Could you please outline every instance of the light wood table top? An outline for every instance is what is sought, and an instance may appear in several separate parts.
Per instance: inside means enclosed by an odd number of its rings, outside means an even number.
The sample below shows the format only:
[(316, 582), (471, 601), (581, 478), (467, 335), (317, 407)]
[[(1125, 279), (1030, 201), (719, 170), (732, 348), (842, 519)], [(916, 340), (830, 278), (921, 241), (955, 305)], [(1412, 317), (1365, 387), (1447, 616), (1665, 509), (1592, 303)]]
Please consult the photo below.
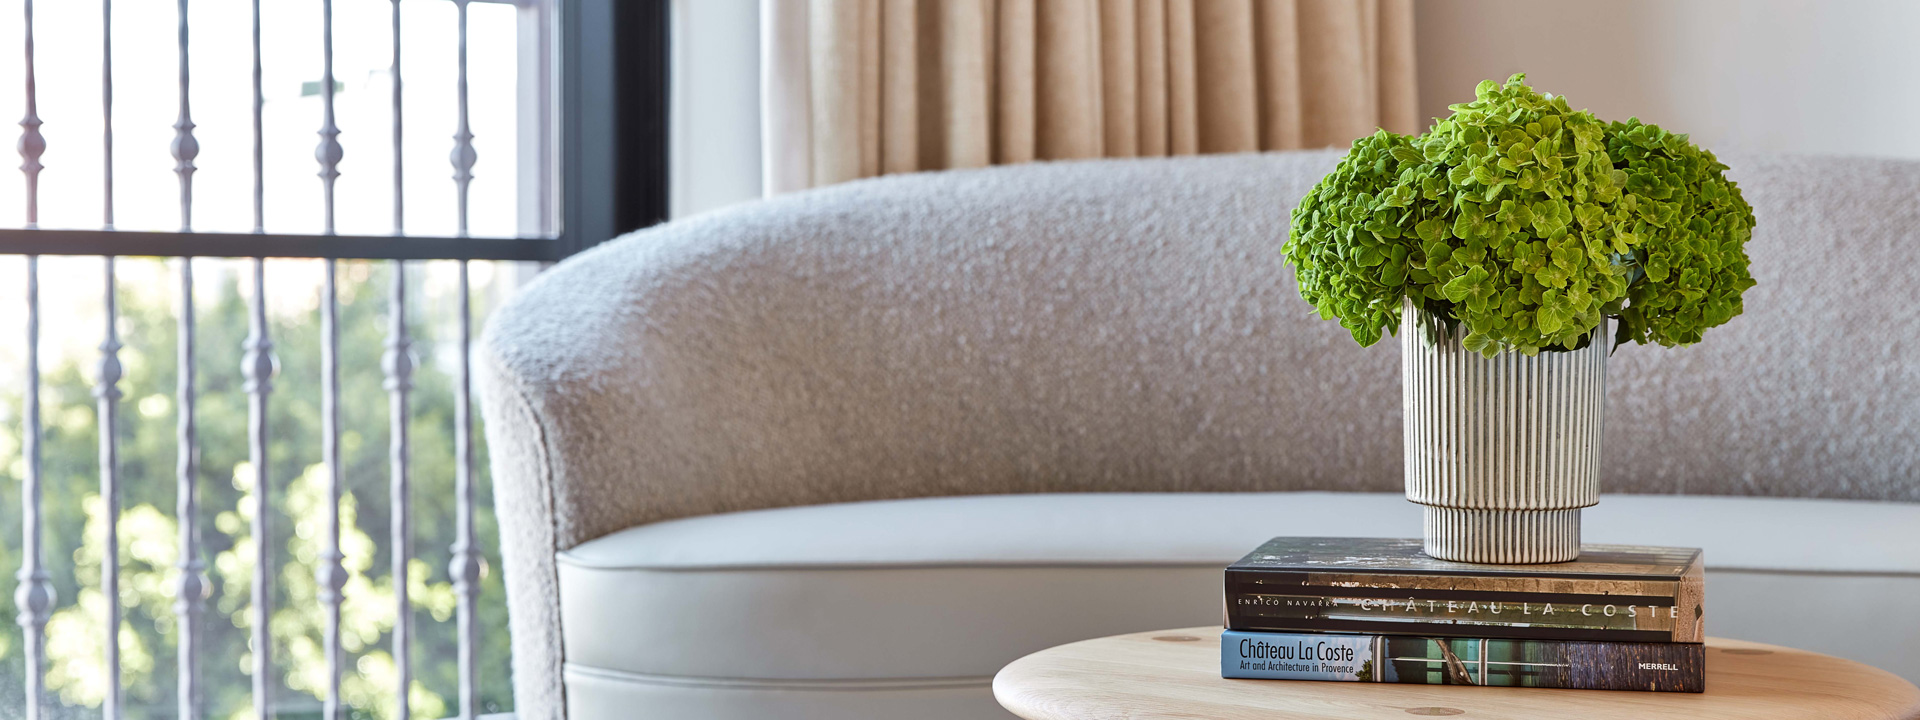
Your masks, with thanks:
[(1849, 660), (1777, 646), (1709, 637), (1705, 694), (1231, 679), (1219, 677), (1219, 627), (1201, 627), (1106, 637), (1049, 648), (1011, 663), (994, 678), (993, 689), (999, 704), (1027, 720), (1086, 720), (1170, 718), (1219, 720), (1333, 718), (1360, 720), (1371, 718), (1402, 720), (1411, 716), (1460, 716), (1464, 718), (1818, 718), (1823, 720), (1920, 718), (1920, 689), (1891, 673)]

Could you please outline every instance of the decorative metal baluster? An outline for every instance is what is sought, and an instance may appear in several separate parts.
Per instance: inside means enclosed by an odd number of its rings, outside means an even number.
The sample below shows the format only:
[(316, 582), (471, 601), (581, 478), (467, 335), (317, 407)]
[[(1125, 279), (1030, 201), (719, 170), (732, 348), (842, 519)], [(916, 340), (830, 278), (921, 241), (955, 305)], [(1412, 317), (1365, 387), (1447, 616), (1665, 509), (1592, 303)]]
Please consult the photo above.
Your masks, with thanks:
[[(26, 226), (29, 230), (37, 227), (37, 208), (38, 178), (43, 167), (40, 160), (46, 148), (46, 142), (40, 130), (42, 122), (37, 113), (37, 98), (33, 9), (33, 0), (23, 0), (25, 19), (25, 114), (19, 124), (22, 128), (22, 134), (18, 143), (18, 151), (24, 160), (20, 167), (25, 178)], [(30, 260), (29, 268), (34, 270), (37, 264)]]
[(43, 674), (44, 629), (55, 601), (55, 594), (42, 561), (41, 512), (39, 368), (38, 361), (39, 316), (37, 256), (28, 256), (26, 260), (27, 330), (27, 383), (24, 404), (25, 431), (23, 449), (26, 471), (22, 488), (23, 526), (22, 564), (16, 575), (18, 582), (15, 595), (18, 623), (23, 630), (26, 667), (25, 688), (26, 706), (24, 716), (25, 720), (39, 720), (44, 703)]
[(118, 402), (123, 395), (116, 384), (123, 374), (117, 351), (121, 348), (117, 332), (115, 257), (104, 257), (104, 296), (106, 336), (99, 348), (101, 352), (94, 395), (97, 400), (97, 410), (101, 497), (103, 502), (103, 546), (106, 550), (101, 567), (101, 592), (106, 601), (105, 627), (109, 629), (104, 644), (109, 681), (103, 698), (102, 713), (104, 718), (117, 718), (120, 713), (120, 685), (118, 635), (121, 619), (119, 603), (117, 518), (120, 510), (118, 486), (117, 421)]
[[(192, 257), (181, 257), (180, 262), (180, 315), (178, 319), (177, 404), (178, 413), (176, 510), (179, 550), (175, 608), (178, 621), (179, 711), (183, 720), (198, 718), (197, 657), (196, 635), (208, 587), (198, 545), (197, 460), (195, 330)], [(198, 149), (190, 109), (189, 0), (178, 0), (177, 31), (179, 114), (174, 127), (176, 135), (172, 145), (180, 187), (180, 219), (182, 232), (192, 231), (192, 181)]]
[(339, 505), (342, 485), (339, 461), (338, 386), (337, 349), (338, 343), (337, 310), (336, 260), (326, 259), (321, 309), (322, 421), (323, 459), (326, 465), (327, 501), (325, 527), (325, 546), (316, 573), (320, 598), (326, 614), (324, 648), (327, 664), (328, 682), (322, 717), (328, 720), (338, 720), (340, 707), (341, 657), (340, 632), (342, 592), (346, 579), (339, 543), (340, 537)]
[[(395, 689), (397, 707), (395, 719), (406, 720), (410, 715), (409, 689), (411, 682), (411, 605), (409, 595), (409, 562), (412, 557), (409, 461), (409, 397), (412, 386), (413, 364), (406, 322), (406, 282), (404, 261), (392, 261), (388, 340), (383, 358), (384, 384), (390, 395), (390, 575), (396, 601), (396, 617), (391, 639), (396, 672)], [(393, 217), (394, 235), (404, 235), (404, 193), (401, 12), (400, 0), (393, 0), (391, 7), (392, 35), (392, 67)]]
[[(338, 444), (337, 294), (336, 259), (324, 259), (324, 281), (321, 307), (322, 343), (322, 443), (327, 475), (327, 492), (325, 544), (316, 574), (325, 617), (324, 649), (328, 680), (323, 709), (323, 720), (339, 720), (342, 667), (341, 638), (341, 592), (346, 580), (341, 551), (339, 509), (341, 485)], [(334, 186), (343, 152), (338, 140), (339, 131), (335, 123), (333, 61), (332, 0), (322, 0), (322, 40), (323, 72), (321, 80), (323, 119), (316, 156), (322, 168), (318, 174), (323, 182), (324, 228), (327, 235), (335, 234), (335, 209)]]
[(402, 27), (401, 0), (391, 0), (392, 63), (391, 68), (391, 101), (393, 117), (391, 127), (394, 157), (393, 170), (393, 226), (395, 236), (404, 236), (404, 186), (403, 139), (402, 46), (401, 33)]
[[(459, 698), (459, 719), (472, 720), (477, 714), (477, 669), (478, 633), (477, 608), (481, 560), (473, 527), (474, 492), (472, 480), (470, 346), (470, 282), (468, 261), (460, 260), (458, 277), (460, 358), (455, 398), (456, 506), (456, 537), (449, 569), (457, 599)], [(458, 11), (457, 124), (452, 160), (457, 192), (458, 236), (468, 236), (468, 192), (476, 157), (473, 147), (468, 114), (467, 41), (467, 0), (454, 0)]]
[[(253, 173), (254, 181), (253, 200), (254, 222), (253, 233), (264, 233), (264, 166), (263, 99), (262, 86), (260, 0), (251, 0), (252, 32), (251, 36), (253, 111), (252, 119), (253, 139)], [(264, 715), (258, 720), (265, 720)]]
[(473, 137), (469, 123), (467, 41), (468, 0), (454, 0), (457, 10), (457, 94), (456, 98), (457, 116), (457, 130), (453, 137), (455, 144), (449, 159), (453, 165), (457, 194), (457, 233), (461, 238), (468, 235), (468, 199), (473, 167), (477, 160), (472, 141)]
[[(123, 396), (117, 385), (123, 373), (117, 354), (121, 346), (117, 333), (116, 260), (111, 255), (103, 258), (105, 332), (94, 390), (97, 406), (100, 486), (104, 517), (103, 547), (107, 550), (101, 568), (101, 593), (107, 600), (105, 611), (104, 658), (109, 673), (102, 704), (102, 717), (110, 720), (120, 716), (121, 680), (117, 629), (121, 626), (121, 612), (119, 604), (117, 519), (120, 513), (118, 479), (117, 426), (118, 402)], [(114, 224), (112, 150), (111, 0), (102, 0), (102, 88), (104, 177), (103, 190), (103, 228), (111, 230)]]
[(412, 556), (409, 480), (409, 396), (412, 386), (413, 362), (406, 325), (406, 302), (404, 262), (393, 261), (390, 302), (389, 335), (383, 360), (385, 387), (390, 392), (390, 413), (391, 571), (397, 606), (392, 636), (396, 673), (397, 718), (407, 718), (410, 709), (407, 694), (411, 679), (409, 645), (410, 641), (411, 609), (407, 585), (409, 574), (407, 565)]
[(190, 232), (192, 228), (192, 177), (196, 169), (194, 163), (199, 147), (193, 131), (196, 125), (191, 121), (189, 87), (189, 25), (188, 20), (189, 0), (178, 0), (178, 69), (179, 115), (174, 126), (176, 133), (171, 149), (176, 162), (175, 171), (179, 177), (180, 195), (181, 232)]
[(474, 489), (472, 479), (473, 453), (471, 443), (471, 384), (469, 275), (467, 260), (461, 260), (458, 285), (459, 309), (458, 341), (461, 347), (455, 398), (456, 506), (456, 541), (452, 548), (450, 570), (457, 599), (459, 698), (459, 719), (472, 720), (478, 715), (477, 694), (477, 671), (478, 634), (477, 599), (480, 588), (481, 557), (473, 526)]
[(338, 167), (344, 153), (338, 138), (340, 131), (336, 125), (334, 105), (335, 91), (333, 68), (332, 0), (322, 0), (323, 68), (321, 95), (324, 122), (318, 132), (321, 139), (314, 154), (321, 167), (318, 176), (323, 180), (323, 217), (324, 233), (328, 235), (336, 234), (334, 196), (335, 182), (339, 176)]
[(182, 257), (180, 261), (180, 315), (178, 323), (177, 398), (178, 405), (176, 514), (178, 525), (179, 560), (175, 607), (180, 634), (178, 648), (180, 698), (177, 703), (183, 719), (197, 718), (198, 712), (196, 640), (203, 604), (208, 588), (200, 555), (197, 532), (197, 460), (195, 330), (193, 291), (192, 258)]
[[(117, 520), (120, 509), (118, 487), (117, 420), (118, 402), (123, 395), (116, 385), (123, 373), (117, 354), (121, 346), (117, 334), (115, 257), (103, 257), (105, 289), (104, 293), (106, 336), (99, 348), (101, 355), (93, 394), (97, 401), (97, 414), (101, 496), (104, 504), (103, 545), (107, 550), (101, 569), (101, 593), (109, 600), (106, 604), (105, 627), (116, 629), (122, 624), (118, 599)], [(120, 694), (118, 634), (110, 630), (104, 642), (105, 657), (109, 670), (109, 682), (102, 706), (103, 718), (118, 718)]]
[[(255, 720), (271, 720), (272, 652), (270, 625), (272, 599), (271, 484), (272, 477), (269, 450), (269, 402), (275, 365), (265, 309), (264, 259), (253, 259), (253, 295), (250, 302), (249, 333), (243, 344), (242, 374), (249, 401), (249, 458), (254, 471), (254, 509), (251, 526), (255, 555), (251, 588), (252, 698)], [(264, 232), (264, 151), (260, 0), (253, 0), (251, 45), (252, 59), (253, 122), (254, 232)], [(182, 666), (181, 673), (189, 673), (192, 669)]]
[[(15, 595), (17, 621), (23, 631), (25, 670), (25, 720), (40, 720), (44, 706), (44, 668), (45, 628), (56, 596), (42, 561), (41, 502), (41, 425), (39, 353), (39, 304), (38, 257), (30, 255), (26, 259), (26, 383), (24, 403), (23, 456), (25, 471), (22, 487), (22, 558)], [(18, 144), (26, 186), (26, 227), (37, 227), (37, 184), (45, 142), (39, 130), (35, 82), (33, 0), (24, 0), (25, 28), (25, 114), (20, 123), (23, 131)]]
[[(114, 213), (113, 114), (112, 109), (113, 91), (111, 21), (112, 13), (112, 0), (102, 0), (102, 100), (103, 122), (103, 230), (113, 230), (115, 223)], [(112, 285), (112, 258), (108, 257), (109, 293)], [(111, 329), (112, 316), (110, 312), (109, 321)]]
[[(249, 459), (254, 471), (254, 510), (251, 522), (251, 533), (255, 543), (255, 565), (252, 579), (251, 598), (253, 704), (256, 718), (269, 718), (271, 703), (271, 637), (269, 626), (272, 608), (271, 585), (272, 568), (270, 508), (269, 403), (275, 366), (265, 309), (265, 280), (263, 259), (253, 260), (252, 296), (249, 311), (249, 333), (244, 342), (241, 368), (244, 381), (243, 388), (249, 399)], [(183, 664), (180, 669), (183, 687), (196, 669)]]

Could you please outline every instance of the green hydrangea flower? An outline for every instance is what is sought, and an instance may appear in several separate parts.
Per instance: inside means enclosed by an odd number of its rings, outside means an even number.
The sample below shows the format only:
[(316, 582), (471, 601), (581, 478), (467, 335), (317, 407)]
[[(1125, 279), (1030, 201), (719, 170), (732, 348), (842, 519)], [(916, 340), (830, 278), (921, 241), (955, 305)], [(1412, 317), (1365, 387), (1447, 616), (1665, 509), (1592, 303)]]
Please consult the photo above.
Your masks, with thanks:
[(1608, 150), (1628, 176), (1621, 218), (1645, 239), (1636, 246), (1631, 263), (1636, 273), (1625, 305), (1617, 314), (1616, 344), (1628, 341), (1676, 346), (1699, 342), (1705, 329), (1723, 324), (1743, 311), (1742, 292), (1755, 285), (1744, 248), (1755, 222), (1751, 207), (1744, 201), (1737, 186), (1723, 176), (1726, 168), (1714, 155), (1691, 144), (1686, 137), (1633, 119), (1610, 125), (1607, 138)]
[(1322, 319), (1338, 319), (1362, 346), (1378, 342), (1383, 329), (1392, 333), (1398, 328), (1402, 298), (1406, 292), (1412, 238), (1403, 221), (1414, 203), (1408, 186), (1397, 181), (1400, 163), (1393, 154), (1413, 158), (1409, 137), (1382, 131), (1356, 141), (1334, 171), (1321, 180), (1292, 213), (1292, 239), (1284, 249), (1295, 271), (1301, 295), (1319, 309)]
[(1486, 81), (1477, 88), (1475, 101), (1450, 107), (1454, 113), (1417, 138), (1382, 132), (1358, 140), (1336, 169), (1312, 189), (1294, 212), (1286, 256), (1296, 270), (1302, 296), (1327, 319), (1338, 319), (1364, 347), (1397, 330), (1403, 297), (1465, 329), (1464, 346), (1490, 357), (1507, 348), (1529, 354), (1583, 347), (1606, 316), (1620, 319), (1616, 341), (1686, 345), (1741, 312), (1740, 295), (1752, 285), (1743, 248), (1755, 220), (1718, 159), (1679, 136), (1633, 120), (1609, 125), (1585, 111), (1572, 111), (1564, 98), (1539, 94), (1517, 74), (1504, 85)]

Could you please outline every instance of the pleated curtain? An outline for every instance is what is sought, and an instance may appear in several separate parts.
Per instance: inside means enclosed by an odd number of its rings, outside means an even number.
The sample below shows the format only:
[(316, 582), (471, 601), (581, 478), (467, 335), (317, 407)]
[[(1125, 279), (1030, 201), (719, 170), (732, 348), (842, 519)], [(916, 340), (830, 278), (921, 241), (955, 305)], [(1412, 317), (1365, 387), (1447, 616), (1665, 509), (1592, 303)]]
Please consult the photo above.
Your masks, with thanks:
[(768, 195), (881, 174), (1054, 159), (1175, 155), (1340, 146), (1382, 127), (1401, 133), (1416, 131), (1412, 0), (762, 0), (762, 116), (765, 188)]

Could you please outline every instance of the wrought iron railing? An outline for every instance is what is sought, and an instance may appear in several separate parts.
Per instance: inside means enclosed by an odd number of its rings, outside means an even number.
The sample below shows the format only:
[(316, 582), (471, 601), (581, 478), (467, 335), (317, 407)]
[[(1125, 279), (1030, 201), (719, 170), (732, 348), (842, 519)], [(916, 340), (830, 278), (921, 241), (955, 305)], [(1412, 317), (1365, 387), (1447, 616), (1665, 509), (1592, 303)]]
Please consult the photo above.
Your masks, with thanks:
[(267, 258), (321, 258), (324, 264), (320, 305), (321, 450), (325, 488), (324, 536), (315, 580), (324, 617), (325, 688), (323, 718), (343, 718), (341, 610), (348, 578), (341, 545), (340, 329), (337, 262), (344, 259), (386, 260), (391, 266), (387, 334), (380, 368), (388, 396), (391, 577), (397, 609), (389, 640), (396, 672), (391, 719), (408, 720), (411, 667), (409, 576), (413, 553), (410, 411), (416, 371), (408, 309), (407, 261), (458, 261), (453, 437), (455, 531), (448, 573), (456, 599), (458, 692), (452, 704), (462, 719), (478, 715), (479, 625), (477, 611), (483, 562), (475, 527), (476, 481), (472, 413), (470, 260), (555, 260), (584, 243), (559, 233), (563, 219), (584, 225), (576, 208), (560, 206), (558, 186), (568, 174), (562, 154), (582, 152), (559, 142), (559, 114), (538, 108), (540, 149), (520, 172), (523, 203), (537, 217), (521, 226), (533, 233), (519, 238), (468, 238), (469, 189), (477, 157), (469, 124), (467, 25), (469, 2), (507, 2), (522, 7), (523, 75), (539, 86), (520, 95), (526, 102), (557, 105), (559, 69), (578, 60), (562, 60), (560, 46), (583, 36), (604, 46), (606, 29), (558, 25), (553, 15), (572, 0), (445, 0), (457, 8), (456, 117), (450, 158), (457, 203), (455, 237), (407, 236), (404, 198), (401, 0), (392, 0), (392, 235), (336, 235), (335, 185), (344, 151), (335, 119), (334, 0), (321, 0), (316, 25), (322, 55), (320, 140), (315, 152), (322, 188), (323, 232), (311, 235), (267, 233), (260, 0), (252, 0), (252, 233), (194, 232), (194, 176), (200, 147), (191, 110), (189, 0), (178, 0), (178, 112), (171, 149), (179, 199), (179, 232), (115, 230), (112, 0), (101, 0), (103, 215), (98, 230), (38, 228), (41, 161), (48, 145), (36, 101), (34, 0), (22, 0), (25, 15), (24, 116), (18, 143), (25, 183), (25, 228), (0, 231), (0, 254), (25, 255), (25, 381), (22, 393), (21, 561), (14, 595), (24, 652), (25, 719), (40, 720), (49, 706), (44, 679), (48, 619), (57, 604), (44, 550), (40, 255), (98, 255), (104, 259), (105, 324), (93, 389), (99, 441), (99, 495), (104, 505), (101, 574), (106, 685), (101, 711), (107, 720), (122, 718), (119, 591), (120, 437), (123, 368), (115, 256), (178, 257), (176, 520), (178, 524), (176, 598), (177, 717), (204, 718), (200, 636), (210, 584), (200, 537), (196, 361), (194, 257), (250, 257), (247, 331), (239, 363), (247, 405), (247, 456), (254, 475), (250, 615), (253, 718), (274, 716), (274, 554), (269, 413), (277, 364), (269, 323)]

